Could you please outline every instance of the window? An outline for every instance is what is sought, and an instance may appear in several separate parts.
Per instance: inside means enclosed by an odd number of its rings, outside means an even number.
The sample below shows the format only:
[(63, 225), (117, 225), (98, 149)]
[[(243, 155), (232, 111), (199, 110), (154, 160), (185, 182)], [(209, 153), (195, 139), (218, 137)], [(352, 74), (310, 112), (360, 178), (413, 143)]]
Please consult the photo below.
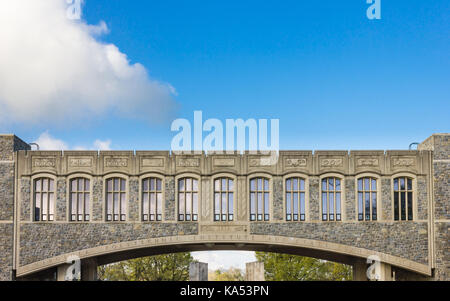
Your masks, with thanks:
[(126, 221), (126, 180), (119, 178), (111, 178), (106, 181), (107, 204), (106, 205), (106, 221)]
[(162, 221), (162, 180), (157, 178), (147, 178), (142, 181), (142, 198), (143, 202), (142, 207), (142, 221)]
[(253, 221), (257, 220), (258, 221), (269, 221), (270, 217), (269, 212), (270, 207), (269, 206), (269, 180), (265, 178), (255, 178), (250, 181), (250, 220)]
[(70, 221), (90, 221), (90, 180), (83, 178), (77, 178), (71, 180), (69, 185), (70, 189), (70, 195), (69, 193), (70, 201)]
[(304, 221), (305, 219), (305, 180), (301, 178), (291, 178), (286, 180), (286, 221), (299, 221), (297, 220)]
[(34, 221), (53, 221), (54, 219), (54, 184), (54, 180), (49, 178), (39, 178), (34, 181)]
[(184, 178), (179, 180), (178, 181), (178, 221), (198, 221), (198, 180), (193, 178)]
[(234, 212), (233, 208), (234, 192), (233, 194), (234, 188), (234, 180), (227, 178), (221, 178), (215, 180), (214, 185), (214, 221), (233, 221), (234, 216), (233, 213)]
[(330, 177), (322, 179), (322, 220), (325, 221), (329, 220), (330, 221), (341, 221), (341, 179), (337, 178)]
[(398, 221), (400, 220), (404, 221), (409, 220), (413, 220), (413, 194), (412, 179), (407, 177), (402, 177), (394, 179), (394, 220)]
[(374, 178), (367, 177), (358, 179), (358, 220), (361, 221), (365, 220), (368, 221), (372, 220), (375, 221), (377, 220), (377, 180)]

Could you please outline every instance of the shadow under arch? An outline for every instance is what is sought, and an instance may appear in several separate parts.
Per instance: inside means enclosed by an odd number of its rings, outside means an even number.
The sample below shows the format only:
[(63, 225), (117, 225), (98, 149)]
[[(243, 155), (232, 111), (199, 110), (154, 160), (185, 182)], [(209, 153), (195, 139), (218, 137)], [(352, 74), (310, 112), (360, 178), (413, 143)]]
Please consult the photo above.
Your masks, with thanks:
[(55, 267), (66, 263), (68, 256), (75, 255), (82, 259), (96, 258), (99, 265), (107, 264), (129, 259), (155, 255), (191, 251), (214, 251), (223, 250), (246, 251), (261, 251), (299, 255), (332, 261), (347, 264), (352, 264), (358, 259), (366, 259), (370, 256), (375, 255), (379, 257), (381, 262), (423, 275), (431, 276), (431, 269), (428, 265), (419, 263), (388, 254), (378, 252), (371, 250), (345, 245), (316, 240), (279, 236), (271, 236), (240, 234), (204, 234), (200, 235), (186, 235), (152, 238), (141, 240), (123, 242), (76, 251), (19, 267), (16, 276), (21, 277)]

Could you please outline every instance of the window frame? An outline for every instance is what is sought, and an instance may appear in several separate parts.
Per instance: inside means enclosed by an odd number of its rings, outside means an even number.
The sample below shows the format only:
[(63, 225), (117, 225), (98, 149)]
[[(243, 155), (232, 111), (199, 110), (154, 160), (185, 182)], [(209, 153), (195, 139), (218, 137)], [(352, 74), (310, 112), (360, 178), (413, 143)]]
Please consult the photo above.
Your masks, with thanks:
[[(211, 202), (212, 210), (211, 209), (212, 214), (212, 221), (216, 223), (221, 222), (226, 222), (228, 223), (237, 221), (237, 217), (238, 217), (237, 213), (238, 207), (237, 209), (238, 186), (238, 182), (236, 176), (228, 173), (221, 173), (214, 175), (211, 179), (212, 204)], [(229, 218), (230, 213), (229, 212), (229, 202), (227, 202), (227, 215), (226, 213), (227, 219), (223, 221), (221, 215), (219, 220), (217, 220), (215, 218), (215, 181), (220, 179), (221, 180), (225, 178), (233, 181), (233, 191), (227, 190), (227, 199), (228, 197), (228, 193), (233, 192), (233, 218), (231, 221)]]
[[(284, 176), (283, 177), (283, 186), (282, 184), (283, 190), (283, 221), (288, 222), (305, 222), (309, 221), (309, 176), (301, 173), (290, 173)], [(286, 197), (287, 192), (286, 181), (290, 179), (296, 179), (294, 178), (304, 180), (305, 184), (305, 188), (303, 192), (305, 193), (305, 213), (304, 220), (301, 219), (301, 215), (300, 200), (299, 201), (299, 217), (297, 221), (292, 218), (291, 220), (287, 220), (287, 216)]]
[[(164, 221), (165, 217), (165, 177), (159, 174), (151, 173), (147, 173), (145, 174), (140, 176), (138, 180), (139, 189), (139, 221), (146, 223), (150, 222), (151, 223), (156, 222), (154, 223), (159, 223)], [(152, 179), (151, 178), (160, 180), (161, 182), (161, 192), (162, 198), (161, 207), (161, 220), (157, 220), (155, 216), (155, 220), (151, 221), (149, 215), (149, 218), (146, 222), (144, 219), (144, 214), (143, 207), (144, 197), (143, 184), (144, 180), (148, 179)]]
[[(104, 216), (103, 220), (108, 223), (121, 223), (126, 222), (128, 221), (129, 205), (129, 177), (125, 175), (116, 173), (114, 174), (110, 174), (107, 176), (103, 178), (103, 208)], [(107, 189), (107, 181), (115, 178), (118, 178), (122, 180), (125, 180), (125, 213), (122, 213), (121, 206), (120, 207), (119, 220), (114, 221), (114, 212), (113, 212), (111, 220), (108, 220), (108, 212), (107, 214), (108, 208), (107, 204), (108, 202), (107, 198), (108, 194)], [(121, 218), (122, 215), (125, 215), (125, 219), (123, 221)], [(120, 190), (120, 193), (122, 193), (122, 190)], [(121, 202), (119, 199), (119, 203), (121, 204)], [(111, 193), (114, 193), (114, 189), (113, 192)], [(114, 202), (114, 200), (111, 201)]]
[[(184, 174), (177, 175), (175, 178), (175, 221), (180, 222), (185, 222), (190, 223), (195, 222), (199, 222), (201, 218), (201, 197), (202, 189), (201, 176), (198, 175), (193, 173), (182, 173)], [(180, 220), (179, 207), (179, 180), (183, 179), (187, 179), (185, 178), (191, 178), (197, 180), (198, 186), (197, 193), (198, 197), (197, 204), (197, 219), (193, 221), (193, 218), (190, 218), (190, 220), (186, 221), (186, 216), (184, 216), (183, 220)], [(186, 205), (186, 199), (184, 202), (185, 202)], [(193, 215), (192, 212), (191, 215)]]
[[(412, 222), (417, 220), (418, 213), (417, 210), (417, 197), (418, 193), (417, 186), (417, 177), (415, 174), (402, 172), (404, 173), (397, 173), (391, 176), (391, 207), (392, 221), (397, 222)], [(406, 219), (404, 220), (401, 219), (401, 200), (399, 197), (399, 219), (395, 221), (395, 187), (394, 183), (395, 179), (399, 179), (400, 178), (408, 178), (412, 180), (412, 218), (410, 221), (408, 218), (408, 205), (406, 202)], [(407, 188), (407, 181), (404, 186)], [(406, 198), (408, 198), (407, 193), (406, 194)]]
[[(92, 213), (93, 211), (93, 178), (91, 175), (82, 173), (77, 173), (71, 175), (67, 177), (67, 181), (66, 183), (67, 187), (66, 191), (67, 207), (66, 213), (67, 219), (68, 222), (73, 223), (84, 223), (91, 222), (93, 217)], [(89, 219), (87, 222), (85, 219), (86, 212), (85, 212), (83, 217), (83, 221), (78, 221), (78, 219), (74, 221), (71, 220), (71, 187), (70, 185), (72, 180), (76, 179), (80, 179), (78, 178), (82, 178), (90, 181), (90, 187), (89, 191), (84, 191), (84, 193), (88, 193), (90, 194), (89, 207), (89, 212), (86, 214), (89, 214)]]
[[(344, 221), (346, 216), (345, 213), (345, 176), (337, 173), (327, 173), (319, 176), (319, 220), (322, 222), (340, 222)], [(339, 179), (341, 183), (340, 196), (340, 220), (337, 219), (337, 214), (334, 210), (334, 217), (331, 221), (329, 217), (330, 213), (327, 209), (327, 218), (325, 221), (323, 218), (323, 198), (322, 200), (323, 192), (322, 181), (329, 178), (334, 178), (334, 187), (335, 185), (335, 179)], [(327, 188), (327, 205), (329, 202), (329, 191)], [(334, 200), (335, 208), (336, 210), (336, 201), (334, 196)], [(334, 189), (333, 195), (336, 195), (336, 190)], [(327, 184), (328, 187), (328, 181)]]
[[(375, 221), (373, 222), (384, 220), (382, 215), (383, 211), (381, 207), (382, 205), (381, 199), (382, 193), (382, 180), (380, 176), (376, 174), (372, 173), (359, 173), (355, 178), (355, 220), (359, 222), (368, 221)], [(359, 202), (358, 195), (359, 191), (358, 186), (358, 181), (365, 178), (371, 178), (376, 180), (377, 189), (370, 192), (376, 192), (377, 196), (376, 205), (377, 212), (376, 213), (376, 220), (373, 220), (373, 215), (370, 216), (370, 220), (365, 220), (365, 203), (363, 198), (364, 211), (363, 209), (363, 218), (361, 221), (359, 218)], [(370, 198), (371, 202), (371, 210), (373, 209), (372, 196), (371, 194)], [(365, 192), (365, 190), (362, 191)]]
[[(248, 221), (251, 222), (266, 222), (264, 223), (270, 222), (273, 218), (273, 179), (272, 175), (263, 173), (255, 173), (247, 176), (247, 205)], [(258, 214), (257, 197), (255, 200), (255, 204), (256, 204), (255, 208), (256, 210), (255, 214), (255, 218), (256, 219), (252, 220), (251, 207), (251, 192), (252, 194), (251, 185), (251, 181), (258, 178), (262, 178), (268, 181), (268, 191), (269, 195), (268, 199), (269, 207), (268, 215), (268, 219), (265, 218), (266, 214), (265, 211), (264, 200), (263, 196), (263, 210), (262, 219), (258, 221)], [(260, 192), (257, 189), (256, 193)], [(266, 191), (264, 189), (263, 195)], [(264, 188), (264, 182), (263, 185)]]
[[(30, 213), (31, 221), (37, 223), (52, 223), (56, 221), (57, 221), (57, 214), (56, 210), (57, 206), (56, 207), (57, 199), (57, 178), (55, 175), (47, 173), (40, 173), (33, 175), (31, 178), (31, 190), (30, 188), (31, 195), (30, 200), (31, 204), (31, 208)], [(47, 220), (43, 221), (42, 218), (42, 213), (40, 213), (40, 220), (36, 220), (35, 217), (36, 217), (35, 212), (36, 208), (35, 187), (35, 181), (39, 180), (42, 179), (49, 179), (53, 180), (54, 184), (53, 191), (54, 198), (53, 205), (53, 220), (51, 221)], [(48, 207), (49, 211), (50, 207)]]

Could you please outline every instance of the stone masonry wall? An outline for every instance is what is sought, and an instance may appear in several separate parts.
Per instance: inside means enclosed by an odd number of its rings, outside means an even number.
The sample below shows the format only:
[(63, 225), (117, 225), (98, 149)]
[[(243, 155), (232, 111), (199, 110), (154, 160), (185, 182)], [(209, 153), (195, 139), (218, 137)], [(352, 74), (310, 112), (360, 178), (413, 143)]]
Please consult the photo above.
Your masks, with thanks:
[(14, 152), (21, 150), (28, 150), (30, 149), (29, 145), (13, 135), (0, 135), (0, 280), (11, 280), (13, 276), (13, 235), (14, 201), (15, 179), (15, 173)]

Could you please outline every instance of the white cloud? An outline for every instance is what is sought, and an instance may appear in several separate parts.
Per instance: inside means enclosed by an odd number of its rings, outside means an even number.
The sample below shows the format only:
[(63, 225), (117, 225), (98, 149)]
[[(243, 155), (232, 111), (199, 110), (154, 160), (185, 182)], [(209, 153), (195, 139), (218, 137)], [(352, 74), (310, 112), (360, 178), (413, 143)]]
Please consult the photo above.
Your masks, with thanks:
[(53, 123), (83, 122), (107, 114), (115, 114), (132, 118), (139, 118), (157, 122), (167, 119), (175, 106), (173, 97), (176, 93), (171, 85), (159, 82), (150, 78), (145, 67), (139, 63), (131, 64), (126, 55), (114, 45), (99, 42), (95, 37), (109, 32), (105, 22), (101, 22), (97, 25), (90, 25), (82, 21), (73, 21), (66, 17), (66, 0), (0, 0), (0, 121), (4, 123), (46, 124)]
[(71, 147), (65, 142), (50, 135), (48, 131), (42, 133), (35, 142), (40, 146), (40, 150), (111, 150), (111, 140), (100, 140), (98, 139), (93, 142), (91, 146), (79, 146)]
[(256, 261), (255, 253), (248, 251), (205, 251), (201, 252), (191, 252), (192, 256), (198, 261), (208, 263), (208, 270), (226, 269), (226, 270), (232, 267), (238, 268), (245, 271), (245, 264), (248, 262), (252, 262)]

